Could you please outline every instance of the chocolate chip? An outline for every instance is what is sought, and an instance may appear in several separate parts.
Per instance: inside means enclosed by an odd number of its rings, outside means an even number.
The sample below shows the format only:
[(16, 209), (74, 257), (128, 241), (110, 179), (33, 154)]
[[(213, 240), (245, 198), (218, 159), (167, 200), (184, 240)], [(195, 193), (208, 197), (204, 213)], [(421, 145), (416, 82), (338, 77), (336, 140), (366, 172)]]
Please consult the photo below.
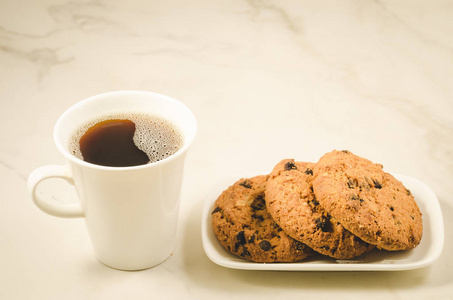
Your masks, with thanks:
[(358, 183), (357, 179), (349, 179), (347, 183), (348, 187), (351, 189), (358, 187)]
[(260, 248), (264, 251), (267, 251), (271, 250), (272, 247), (270, 242), (266, 240), (262, 240), (259, 244)]
[(221, 208), (220, 207), (216, 207), (212, 212), (212, 214), (216, 213), (221, 211)]
[(382, 188), (382, 186), (377, 180), (373, 180), (374, 186), (375, 188), (380, 189)]
[(243, 250), (241, 254), (240, 252), (240, 256), (243, 257), (249, 256), (251, 255), (247, 248), (245, 247), (243, 247)]
[(248, 241), (250, 243), (254, 243), (255, 237), (255, 235), (252, 235)]
[(238, 242), (236, 242), (234, 247), (234, 251), (238, 251), (239, 247), (240, 247), (240, 243)]
[(236, 238), (238, 242), (239, 245), (245, 245), (246, 243), (245, 233), (244, 231), (241, 231), (237, 234)]
[(322, 217), (315, 219), (315, 221), (317, 228), (324, 232), (330, 232), (332, 228), (331, 227), (330, 220), (326, 217), (322, 216)]
[(394, 211), (394, 207), (392, 206), (390, 206), (390, 210), (393, 211)]
[(313, 175), (313, 173), (312, 169), (308, 168), (307, 168), (305, 172), (305, 174), (309, 175)]
[(240, 185), (246, 188), (250, 189), (252, 188), (250, 180), (245, 180), (238, 185)]
[(408, 188), (406, 191), (406, 194), (410, 196), (411, 194), (411, 192)]
[(285, 170), (287, 171), (292, 170), (296, 170), (297, 168), (294, 162), (292, 161), (290, 161), (286, 163), (284, 167)]
[(341, 150), (341, 152), (346, 153), (350, 153), (350, 151), (348, 150)]

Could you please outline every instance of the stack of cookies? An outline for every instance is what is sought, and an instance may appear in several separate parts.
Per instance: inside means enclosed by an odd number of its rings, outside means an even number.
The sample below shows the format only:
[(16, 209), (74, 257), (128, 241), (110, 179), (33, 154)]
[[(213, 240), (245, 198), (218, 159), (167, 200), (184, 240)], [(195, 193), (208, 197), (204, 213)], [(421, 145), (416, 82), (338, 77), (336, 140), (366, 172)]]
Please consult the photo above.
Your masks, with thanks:
[(212, 213), (212, 222), (213, 230), (220, 244), (231, 253), (253, 262), (297, 262), (318, 254), (338, 259), (352, 259), (375, 248), (391, 251), (412, 249), (419, 244), (423, 232), (422, 215), (411, 193), (401, 182), (382, 170), (383, 166), (375, 163), (346, 151), (334, 151), (323, 155), (317, 163), (297, 162), (291, 159), (284, 159), (276, 165), (270, 174), (239, 180), (223, 192), (216, 201)]

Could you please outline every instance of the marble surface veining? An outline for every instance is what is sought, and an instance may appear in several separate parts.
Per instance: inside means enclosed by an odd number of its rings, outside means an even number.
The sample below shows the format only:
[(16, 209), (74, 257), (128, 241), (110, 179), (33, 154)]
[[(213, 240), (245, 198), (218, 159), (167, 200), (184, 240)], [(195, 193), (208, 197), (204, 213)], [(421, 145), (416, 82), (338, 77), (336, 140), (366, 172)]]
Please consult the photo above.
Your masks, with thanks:
[[(287, 297), (310, 299), (453, 299), (453, 265), (451, 232), (453, 220), (453, 2), (445, 0), (423, 1), (386, 0), (304, 1), (227, 0), (157, 1), (2, 0), (0, 7), (0, 299), (238, 299)], [(223, 177), (269, 171), (282, 157), (313, 162), (331, 149), (347, 149), (384, 165), (385, 170), (418, 178), (430, 186), (439, 198), (443, 213), (445, 229), (445, 247), (440, 259), (429, 267), (411, 271), (395, 272), (263, 272), (232, 270), (215, 265), (204, 254), (200, 237), (201, 212), (209, 186)], [(190, 107), (198, 118), (199, 132), (187, 158), (176, 250), (170, 259), (155, 268), (139, 272), (121, 272), (110, 269), (95, 261), (82, 218), (66, 220), (45, 215), (35, 207), (29, 198), (25, 185), (28, 174), (39, 165), (64, 163), (52, 140), (53, 127), (59, 115), (76, 102), (98, 93), (128, 89), (147, 90), (167, 94), (180, 100)], [(41, 187), (43, 194), (65, 201), (74, 201), (74, 191), (59, 181)]]

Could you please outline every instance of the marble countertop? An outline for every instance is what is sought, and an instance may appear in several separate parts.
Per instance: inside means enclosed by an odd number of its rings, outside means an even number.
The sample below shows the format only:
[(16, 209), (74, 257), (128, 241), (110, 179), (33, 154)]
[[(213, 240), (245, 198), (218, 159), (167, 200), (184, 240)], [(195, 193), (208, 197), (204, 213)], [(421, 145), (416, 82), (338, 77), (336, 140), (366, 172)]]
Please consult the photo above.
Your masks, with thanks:
[[(277, 296), (283, 299), (451, 299), (453, 292), (453, 263), (451, 234), (453, 213), (453, 2), (444, 0), (424, 1), (381, 0), (377, 1), (144, 1), (6, 0), (0, 4), (0, 299), (273, 299)], [(201, 238), (202, 211), (209, 189), (216, 180), (269, 169), (283, 157), (315, 162), (322, 154), (334, 149), (346, 149), (384, 165), (386, 171), (415, 177), (429, 185), (438, 197), (444, 218), (445, 242), (443, 253), (437, 261), (428, 267), (409, 271), (385, 272), (281, 272), (233, 270), (216, 265), (204, 254)], [(176, 249), (169, 259), (157, 267), (139, 272), (116, 271), (100, 264), (94, 257), (83, 219), (61, 219), (43, 214), (30, 200), (26, 188), (27, 175), (40, 165), (64, 163), (52, 140), (53, 127), (60, 114), (73, 104), (92, 95), (110, 91), (131, 89), (153, 91), (175, 97), (191, 108), (198, 120), (198, 134), (187, 157)], [(63, 201), (75, 196), (71, 187), (59, 182), (41, 186), (44, 192), (53, 188), (53, 196)]]

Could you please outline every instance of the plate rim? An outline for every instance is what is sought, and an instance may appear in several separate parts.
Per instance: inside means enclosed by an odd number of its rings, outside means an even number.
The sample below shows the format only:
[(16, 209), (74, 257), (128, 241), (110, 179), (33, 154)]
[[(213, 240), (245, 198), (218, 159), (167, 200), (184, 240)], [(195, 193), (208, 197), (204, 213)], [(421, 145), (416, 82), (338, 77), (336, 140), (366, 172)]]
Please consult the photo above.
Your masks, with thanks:
[[(424, 228), (424, 235), (429, 234), (431, 239), (431, 243), (422, 258), (414, 262), (408, 263), (354, 263), (347, 260), (338, 260), (334, 263), (315, 261), (306, 261), (291, 263), (260, 263), (250, 262), (237, 257), (223, 249), (227, 255), (231, 255), (232, 258), (225, 258), (223, 254), (222, 256), (213, 244), (213, 240), (214, 232), (209, 232), (211, 219), (210, 213), (219, 193), (241, 178), (248, 178), (257, 175), (235, 177), (236, 179), (229, 180), (226, 178), (213, 184), (206, 197), (202, 213), (202, 218), (201, 231), (203, 248), (205, 253), (211, 261), (220, 266), (232, 269), (247, 270), (288, 271), (400, 271), (417, 269), (425, 267), (435, 262), (440, 256), (442, 252), (444, 243), (444, 226), (442, 213), (438, 198), (429, 186), (418, 179), (405, 175), (391, 174), (405, 185), (410, 187), (417, 185), (424, 195), (419, 202), (424, 204), (425, 209), (424, 214), (429, 214), (429, 232)], [(257, 172), (253, 174), (266, 174)]]

